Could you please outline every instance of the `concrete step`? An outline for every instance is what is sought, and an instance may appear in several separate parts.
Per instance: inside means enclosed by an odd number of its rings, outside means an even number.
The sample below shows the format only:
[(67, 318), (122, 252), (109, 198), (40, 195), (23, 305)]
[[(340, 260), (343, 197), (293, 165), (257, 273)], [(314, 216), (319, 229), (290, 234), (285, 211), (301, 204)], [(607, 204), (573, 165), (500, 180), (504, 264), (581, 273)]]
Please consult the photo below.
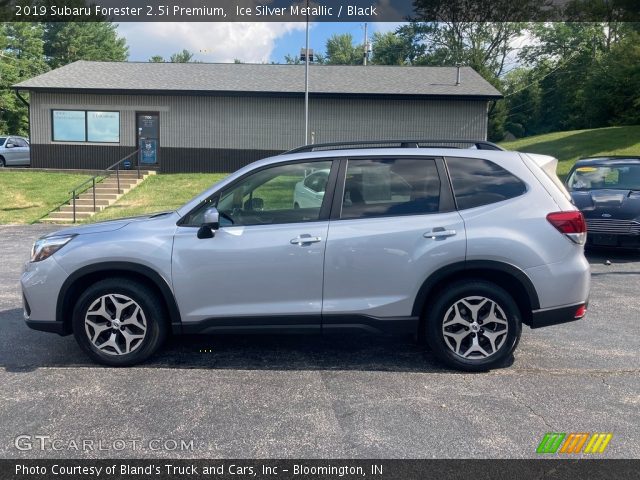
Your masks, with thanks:
[(105, 187), (96, 187), (96, 195), (101, 194), (120, 194), (129, 189), (123, 188), (121, 187), (120, 191), (118, 191), (117, 187), (103, 186)]
[[(76, 213), (83, 213), (85, 212), (94, 213), (93, 205), (76, 205)], [(73, 212), (73, 206), (69, 205), (68, 206), (64, 206), (59, 209), (60, 212)], [(103, 209), (109, 205), (100, 205), (96, 204), (96, 208), (95, 213)]]
[[(68, 223), (73, 221), (73, 212), (63, 212), (57, 211), (40, 221), (46, 222), (63, 223)], [(95, 213), (91, 212), (76, 212), (76, 220), (82, 220), (90, 217)]]
[[(127, 184), (125, 185), (130, 185), (135, 184), (142, 180), (143, 179), (131, 178), (120, 178), (120, 184), (122, 185)], [(101, 182), (97, 183), (96, 186), (108, 184), (109, 185), (117, 185), (117, 180), (115, 177), (113, 178), (106, 179)]]
[[(111, 194), (109, 198), (102, 198), (96, 197), (96, 204), (107, 205), (114, 202), (117, 198), (115, 195), (111, 196)], [(83, 198), (76, 199), (76, 205), (93, 205), (93, 197)], [(69, 202), (69, 205), (72, 205), (72, 202)]]

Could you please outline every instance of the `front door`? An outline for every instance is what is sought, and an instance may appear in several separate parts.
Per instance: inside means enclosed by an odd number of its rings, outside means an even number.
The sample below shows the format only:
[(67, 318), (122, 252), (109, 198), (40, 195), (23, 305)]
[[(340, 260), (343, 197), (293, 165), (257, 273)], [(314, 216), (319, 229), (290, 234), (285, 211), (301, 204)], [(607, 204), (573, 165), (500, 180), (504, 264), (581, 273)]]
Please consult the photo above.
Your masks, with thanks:
[(136, 114), (137, 139), (137, 143), (139, 150), (138, 161), (141, 166), (152, 166), (157, 165), (159, 158), (159, 142), (160, 138), (159, 121), (159, 113), (140, 112)]
[(30, 161), (29, 145), (27, 143), (24, 139), (17, 137), (9, 137), (4, 146), (11, 145), (11, 147), (5, 149), (5, 159), (7, 166), (20, 165), (29, 165)]
[[(274, 325), (319, 330), (322, 300), (324, 252), (327, 238), (330, 193), (315, 204), (300, 205), (297, 195), (307, 176), (319, 171), (328, 172), (332, 167), (332, 161), (321, 160), (267, 167), (249, 175), (228, 186), (186, 217), (176, 231), (172, 263), (173, 282), (183, 324), (186, 329), (191, 325), (205, 326), (213, 331)], [(220, 227), (213, 238), (199, 239), (196, 234), (206, 208), (216, 206), (221, 214)]]

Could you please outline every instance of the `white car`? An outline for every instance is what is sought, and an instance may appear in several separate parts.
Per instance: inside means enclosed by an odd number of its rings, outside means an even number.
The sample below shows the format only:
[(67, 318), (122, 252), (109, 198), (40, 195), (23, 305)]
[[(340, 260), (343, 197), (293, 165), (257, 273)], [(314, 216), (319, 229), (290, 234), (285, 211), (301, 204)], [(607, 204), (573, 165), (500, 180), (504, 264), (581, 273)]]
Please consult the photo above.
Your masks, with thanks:
[(26, 166), (30, 165), (30, 152), (29, 143), (27, 139), (23, 137), (13, 136), (0, 136), (0, 168), (11, 166)]
[(326, 169), (322, 169), (313, 172), (306, 176), (304, 180), (299, 182), (295, 185), (294, 196), (294, 208), (320, 208), (323, 200), (330, 170)]

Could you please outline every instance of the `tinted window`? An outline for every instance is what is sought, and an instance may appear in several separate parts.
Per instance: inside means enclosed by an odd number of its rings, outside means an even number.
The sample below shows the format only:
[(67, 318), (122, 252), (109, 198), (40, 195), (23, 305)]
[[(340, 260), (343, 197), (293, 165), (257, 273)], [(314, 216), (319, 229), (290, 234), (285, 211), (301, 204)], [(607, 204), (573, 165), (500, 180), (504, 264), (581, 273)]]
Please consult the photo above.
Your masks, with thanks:
[(107, 111), (87, 111), (87, 140), (90, 142), (110, 142), (114, 143), (119, 142), (119, 112)]
[(447, 158), (447, 163), (456, 200), (459, 209), (466, 209), (501, 201), (521, 195), (527, 190), (523, 182), (504, 169), (492, 162), (483, 159), (461, 158)]
[(79, 141), (84, 142), (86, 139), (85, 122), (86, 124), (85, 111), (57, 110), (53, 110), (53, 141)]
[(53, 141), (60, 141), (91, 142), (104, 142), (115, 143), (119, 142), (119, 112), (101, 111), (84, 111), (62, 110), (53, 110), (52, 114), (53, 130)]
[(16, 138), (12, 139), (14, 145), (18, 147), (28, 147), (28, 144), (23, 139), (19, 138)]
[(370, 159), (366, 160), (348, 160), (341, 218), (348, 219), (366, 217), (421, 214), (436, 212), (439, 208), (439, 198), (440, 182), (434, 160), (429, 159)]

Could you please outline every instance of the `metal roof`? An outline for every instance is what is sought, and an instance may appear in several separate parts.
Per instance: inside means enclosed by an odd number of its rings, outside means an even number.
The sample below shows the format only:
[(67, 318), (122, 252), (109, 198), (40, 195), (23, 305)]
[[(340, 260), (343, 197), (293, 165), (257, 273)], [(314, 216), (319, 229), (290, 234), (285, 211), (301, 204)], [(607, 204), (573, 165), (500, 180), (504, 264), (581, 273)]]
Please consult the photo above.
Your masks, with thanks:
[[(304, 94), (304, 65), (244, 64), (120, 62), (78, 61), (14, 85), (14, 88), (30, 90), (98, 91), (149, 92), (169, 94), (174, 93), (246, 93), (288, 95)], [(310, 91), (312, 95), (385, 95), (501, 98), (501, 93), (470, 67), (461, 67), (461, 83), (456, 85), (457, 67), (361, 66), (311, 65), (310, 70)]]

